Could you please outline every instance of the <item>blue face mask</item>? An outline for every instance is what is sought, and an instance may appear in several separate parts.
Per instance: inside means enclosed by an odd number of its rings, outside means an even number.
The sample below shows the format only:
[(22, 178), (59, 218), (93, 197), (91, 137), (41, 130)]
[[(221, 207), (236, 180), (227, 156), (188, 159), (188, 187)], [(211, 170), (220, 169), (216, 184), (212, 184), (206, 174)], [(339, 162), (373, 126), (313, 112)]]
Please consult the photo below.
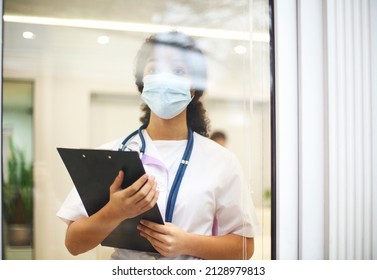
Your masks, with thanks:
[(182, 112), (192, 100), (190, 92), (190, 80), (184, 77), (183, 77), (168, 73), (159, 73), (161, 74), (146, 75), (143, 80), (144, 85), (141, 97), (142, 99), (156, 115), (163, 119), (169, 119), (173, 118)]

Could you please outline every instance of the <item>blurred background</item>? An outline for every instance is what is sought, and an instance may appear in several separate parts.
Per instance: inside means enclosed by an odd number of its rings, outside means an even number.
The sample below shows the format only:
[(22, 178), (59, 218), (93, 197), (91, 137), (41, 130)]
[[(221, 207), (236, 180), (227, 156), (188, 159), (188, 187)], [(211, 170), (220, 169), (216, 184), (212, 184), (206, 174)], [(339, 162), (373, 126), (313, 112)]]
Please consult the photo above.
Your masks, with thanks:
[(108, 248), (99, 247), (77, 257), (70, 256), (64, 245), (66, 224), (54, 216), (73, 185), (67, 172), (56, 150), (57, 147), (96, 147), (105, 142), (127, 135), (139, 126), (140, 106), (141, 102), (134, 82), (133, 71), (134, 58), (139, 47), (150, 34), (161, 31), (178, 30), (192, 36), (207, 56), (209, 77), (204, 101), (211, 123), (211, 131), (223, 131), (227, 137), (226, 147), (237, 155), (243, 166), (257, 211), (261, 232), (256, 238), (254, 259), (271, 259), (271, 173), (270, 72), (270, 6), (268, 0), (203, 0), (164, 0), (160, 1), (142, 0), (137, 1), (123, 0), (4, 0), (3, 78), (3, 219), (3, 259), (107, 259), (109, 254)]

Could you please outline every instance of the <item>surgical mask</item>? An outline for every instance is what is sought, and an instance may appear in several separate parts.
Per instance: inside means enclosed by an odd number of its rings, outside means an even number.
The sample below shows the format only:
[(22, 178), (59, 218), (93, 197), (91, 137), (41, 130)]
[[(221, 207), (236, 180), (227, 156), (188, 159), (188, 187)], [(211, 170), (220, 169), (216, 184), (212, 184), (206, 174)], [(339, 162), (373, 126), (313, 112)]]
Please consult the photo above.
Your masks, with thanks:
[(156, 115), (163, 119), (169, 119), (173, 118), (182, 112), (192, 100), (190, 92), (190, 80), (184, 77), (183, 77), (168, 73), (158, 73), (160, 74), (146, 75), (143, 80), (144, 85), (141, 97), (142, 99)]

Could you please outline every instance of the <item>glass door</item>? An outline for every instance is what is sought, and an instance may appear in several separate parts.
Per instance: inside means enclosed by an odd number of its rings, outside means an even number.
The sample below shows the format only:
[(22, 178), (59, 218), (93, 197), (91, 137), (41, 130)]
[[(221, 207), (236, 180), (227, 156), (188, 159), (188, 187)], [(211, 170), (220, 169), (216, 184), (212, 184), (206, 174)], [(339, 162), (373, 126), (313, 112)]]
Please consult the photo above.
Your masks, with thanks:
[(271, 217), (272, 161), (271, 144), (271, 81), (270, 52), (272, 44), (270, 39), (271, 3), (267, 0), (179, 1), (175, 0), (153, 1), (142, 0), (137, 2), (120, 0), (104, 1), (98, 0), (64, 1), (34, 0), (4, 1), (4, 45), (3, 78), (19, 79), (27, 77), (34, 81), (34, 123), (33, 132), (35, 136), (34, 185), (35, 198), (34, 203), (34, 259), (96, 259), (107, 258), (107, 254), (99, 250), (93, 250), (76, 257), (70, 255), (64, 245), (66, 225), (55, 215), (73, 185), (56, 151), (56, 147), (94, 147), (133, 131), (135, 123), (125, 121), (130, 117), (137, 121), (141, 112), (134, 107), (140, 101), (133, 75), (135, 57), (139, 48), (146, 38), (157, 32), (176, 30), (191, 36), (206, 55), (208, 76), (203, 102), (211, 123), (211, 134), (216, 131), (224, 132), (227, 138), (226, 146), (239, 160), (246, 178), (247, 189), (255, 204), (260, 230), (255, 237), (255, 250), (252, 259), (271, 259)]

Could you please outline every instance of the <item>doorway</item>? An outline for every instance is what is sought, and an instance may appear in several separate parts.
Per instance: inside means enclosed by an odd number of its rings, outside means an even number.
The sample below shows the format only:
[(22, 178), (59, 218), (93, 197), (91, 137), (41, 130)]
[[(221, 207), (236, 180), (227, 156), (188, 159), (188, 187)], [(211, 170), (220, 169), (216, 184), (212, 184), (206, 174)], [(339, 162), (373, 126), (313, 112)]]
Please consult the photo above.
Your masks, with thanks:
[(3, 169), (3, 182), (2, 186), (3, 214), (2, 218), (3, 228), (3, 258), (11, 260), (18, 259), (33, 259), (33, 81), (9, 80), (3, 80), (3, 118), (2, 135), (3, 147), (2, 151)]

